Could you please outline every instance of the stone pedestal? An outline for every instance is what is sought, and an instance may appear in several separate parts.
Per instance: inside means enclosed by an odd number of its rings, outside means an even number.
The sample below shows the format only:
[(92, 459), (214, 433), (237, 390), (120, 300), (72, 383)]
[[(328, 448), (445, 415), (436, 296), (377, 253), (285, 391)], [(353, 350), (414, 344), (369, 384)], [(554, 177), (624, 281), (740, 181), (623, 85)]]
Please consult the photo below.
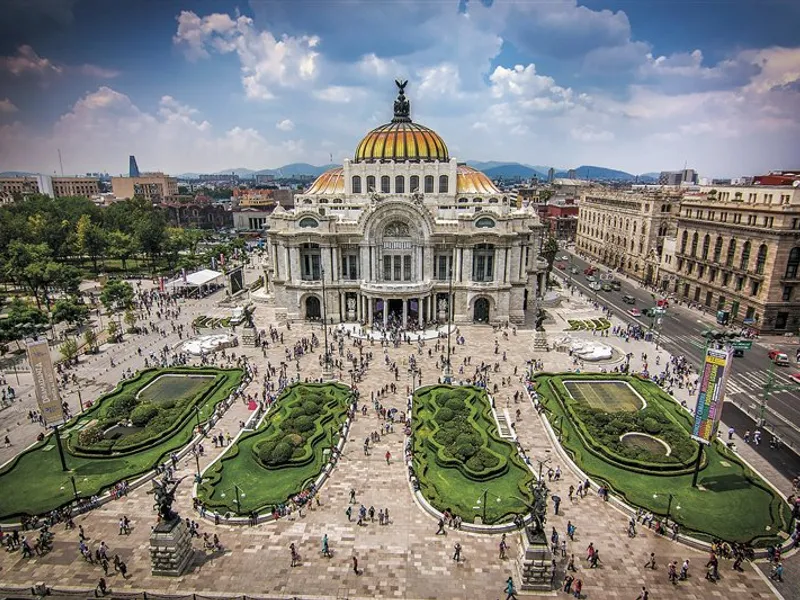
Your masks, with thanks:
[(535, 591), (552, 590), (553, 572), (552, 561), (553, 555), (544, 536), (531, 534), (530, 529), (526, 528), (522, 534), (523, 542), (521, 546), (521, 555), (518, 563), (520, 571), (519, 578), (521, 582), (520, 589), (524, 591)]
[(177, 517), (169, 522), (160, 522), (151, 533), (150, 540), (151, 571), (153, 575), (170, 576), (177, 577), (183, 574), (191, 561), (193, 553), (190, 534), (184, 522)]
[(250, 346), (252, 347), (256, 345), (256, 329), (254, 328), (246, 327), (242, 329), (241, 336), (243, 346)]
[(548, 344), (546, 332), (542, 330), (537, 330), (534, 334), (534, 340), (533, 344), (534, 350), (545, 351), (549, 351), (549, 344)]

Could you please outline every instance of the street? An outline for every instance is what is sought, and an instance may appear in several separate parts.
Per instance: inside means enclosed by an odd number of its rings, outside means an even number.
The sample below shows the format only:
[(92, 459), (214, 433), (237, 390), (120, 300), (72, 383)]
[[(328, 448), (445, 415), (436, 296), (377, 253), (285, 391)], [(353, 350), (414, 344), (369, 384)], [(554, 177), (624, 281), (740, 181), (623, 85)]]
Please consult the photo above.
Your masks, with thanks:
[[(794, 468), (793, 478), (800, 470), (800, 386), (788, 376), (800, 370), (794, 362), (797, 345), (796, 338), (779, 338), (775, 344), (761, 338), (753, 341), (752, 349), (744, 351), (744, 356), (734, 358), (732, 375), (727, 379), (726, 410), (734, 403), (741, 411), (731, 411), (738, 431), (741, 427), (755, 429), (755, 419), (760, 418), (765, 387), (770, 378), (770, 370), (775, 381), (763, 414), (766, 422), (764, 440), (760, 449), (767, 451), (764, 455), (777, 468)], [(683, 355), (698, 368), (702, 359), (705, 341), (701, 334), (706, 329), (725, 329), (717, 324), (713, 311), (701, 316), (698, 310), (671, 303), (659, 326), (652, 318), (642, 315), (634, 318), (628, 311), (634, 306), (642, 311), (655, 305), (652, 293), (627, 278), (614, 272), (614, 277), (622, 284), (619, 291), (606, 292), (591, 290), (583, 270), (591, 264), (598, 267), (598, 273), (607, 273), (609, 269), (597, 263), (588, 262), (570, 251), (561, 250), (557, 256), (553, 270), (572, 282), (577, 288), (631, 323), (637, 323), (647, 330), (654, 326), (659, 344), (674, 355)], [(770, 460), (769, 434), (775, 435), (791, 451), (792, 459)], [(789, 355), (792, 366), (773, 366), (767, 355), (770, 349), (778, 349)], [(631, 295), (637, 300), (634, 305), (622, 303), (622, 295)], [(566, 263), (564, 271), (557, 267), (558, 263)], [(574, 266), (578, 272), (573, 274), (569, 271)]]

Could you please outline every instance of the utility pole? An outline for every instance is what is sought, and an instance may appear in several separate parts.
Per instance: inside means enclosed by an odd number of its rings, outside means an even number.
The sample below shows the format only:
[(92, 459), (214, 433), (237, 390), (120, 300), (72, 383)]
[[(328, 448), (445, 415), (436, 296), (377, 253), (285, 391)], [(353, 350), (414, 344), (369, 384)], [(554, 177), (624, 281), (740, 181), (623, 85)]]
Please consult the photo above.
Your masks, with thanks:
[(321, 267), (322, 287), (322, 311), (323, 329), (325, 349), (323, 357), (323, 377), (330, 378), (331, 374), (327, 329), (327, 321), (325, 277), (325, 271), (324, 267)]

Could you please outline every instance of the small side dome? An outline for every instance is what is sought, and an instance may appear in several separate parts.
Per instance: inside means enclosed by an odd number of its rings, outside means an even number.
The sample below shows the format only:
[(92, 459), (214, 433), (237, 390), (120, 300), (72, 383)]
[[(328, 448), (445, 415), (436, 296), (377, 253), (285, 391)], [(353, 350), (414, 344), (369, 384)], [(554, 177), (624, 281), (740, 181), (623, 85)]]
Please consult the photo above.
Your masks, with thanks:
[(343, 172), (343, 168), (339, 167), (328, 170), (321, 174), (304, 193), (311, 195), (334, 194), (344, 194), (345, 190)]
[(459, 165), (457, 168), (457, 194), (501, 194), (500, 191), (484, 173), (466, 165)]

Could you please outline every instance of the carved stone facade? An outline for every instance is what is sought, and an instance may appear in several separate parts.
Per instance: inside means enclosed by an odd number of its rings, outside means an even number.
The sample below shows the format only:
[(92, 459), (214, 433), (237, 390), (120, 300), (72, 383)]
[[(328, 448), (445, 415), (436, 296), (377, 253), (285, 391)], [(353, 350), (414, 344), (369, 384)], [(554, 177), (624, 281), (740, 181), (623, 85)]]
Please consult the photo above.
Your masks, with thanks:
[[(534, 211), (511, 206), (508, 197), (498, 190), (485, 175), (449, 157), (444, 142), (430, 129), (412, 123), (406, 114), (407, 104), (399, 103), (393, 122), (370, 132), (358, 146), (355, 159), (320, 176), (304, 194), (297, 195), (294, 210), (275, 209), (268, 222), (269, 259), (263, 270), (277, 310), (291, 319), (320, 319), (324, 308), (330, 322), (355, 322), (386, 327), (390, 322), (408, 329), (446, 319), (450, 309), (456, 322), (524, 322), (525, 311), (534, 309), (534, 298), (543, 283), (543, 270), (537, 258), (543, 229)], [(402, 160), (387, 158), (401, 151)], [(399, 146), (389, 149), (384, 138)], [(323, 308), (323, 278), (326, 297)]]

